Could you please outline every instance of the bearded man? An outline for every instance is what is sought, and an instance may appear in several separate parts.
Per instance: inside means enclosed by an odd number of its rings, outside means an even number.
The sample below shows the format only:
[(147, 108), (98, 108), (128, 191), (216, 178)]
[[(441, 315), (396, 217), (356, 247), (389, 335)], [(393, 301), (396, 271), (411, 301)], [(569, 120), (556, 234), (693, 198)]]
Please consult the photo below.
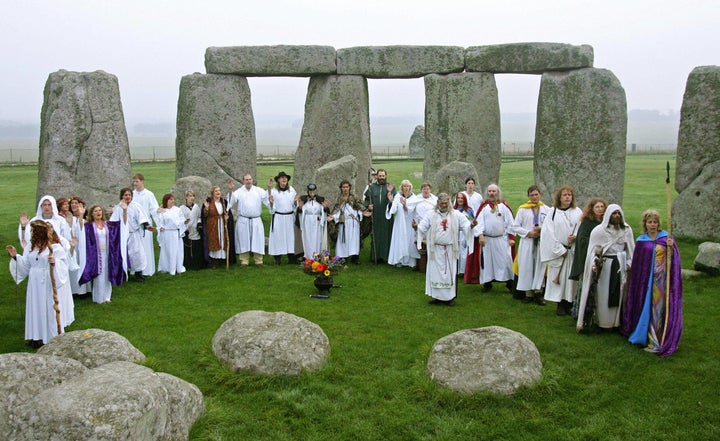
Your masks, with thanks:
[(453, 307), (457, 294), (457, 284), (456, 279), (459, 254), (459, 233), (465, 234), (465, 241), (469, 244), (469, 252), (473, 251), (472, 232), (470, 222), (465, 215), (450, 207), (450, 196), (446, 193), (440, 193), (436, 209), (423, 218), (417, 227), (418, 239), (417, 237), (418, 250), (425, 238), (427, 245), (428, 258), (427, 262), (425, 294), (433, 298), (429, 304), (443, 304)]
[(483, 284), (482, 292), (487, 292), (491, 290), (493, 281), (505, 282), (506, 286), (510, 292), (514, 292), (513, 282), (515, 277), (512, 268), (512, 249), (515, 245), (515, 238), (509, 232), (514, 221), (512, 210), (502, 198), (501, 189), (495, 184), (490, 184), (487, 188), (484, 202), (481, 205), (475, 217), (478, 223), (474, 228), (474, 233), (478, 238), (479, 245), (483, 247), (481, 255), (482, 267), (479, 282)]
[(393, 183), (387, 183), (387, 172), (383, 169), (377, 169), (377, 181), (370, 184), (364, 194), (364, 205), (368, 208), (364, 216), (372, 216), (372, 234), (371, 261), (375, 263), (387, 262), (392, 234), (392, 219), (386, 218), (386, 213), (396, 193)]
[(596, 323), (601, 328), (610, 329), (619, 327), (621, 323), (621, 306), (626, 291), (627, 281), (627, 274), (630, 269), (635, 245), (632, 229), (625, 221), (623, 212), (620, 206), (616, 204), (610, 204), (605, 212), (602, 223), (593, 229), (590, 235), (586, 260), (576, 328), (579, 332), (592, 326)]

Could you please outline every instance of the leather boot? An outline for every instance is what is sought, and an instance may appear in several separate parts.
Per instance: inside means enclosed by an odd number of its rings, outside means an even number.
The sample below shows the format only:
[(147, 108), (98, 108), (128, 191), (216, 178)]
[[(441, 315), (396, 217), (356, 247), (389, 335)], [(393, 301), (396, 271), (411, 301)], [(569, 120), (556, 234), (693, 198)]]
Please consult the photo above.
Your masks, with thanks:
[(544, 296), (542, 292), (536, 292), (534, 298), (535, 303), (540, 306), (544, 306), (547, 304), (546, 303), (543, 298)]

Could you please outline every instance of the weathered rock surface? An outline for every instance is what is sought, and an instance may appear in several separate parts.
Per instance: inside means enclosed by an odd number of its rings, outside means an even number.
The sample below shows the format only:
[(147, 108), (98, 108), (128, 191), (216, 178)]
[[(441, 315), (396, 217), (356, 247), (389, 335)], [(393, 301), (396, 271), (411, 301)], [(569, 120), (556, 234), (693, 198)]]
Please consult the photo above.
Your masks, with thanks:
[(426, 104), (425, 109), (425, 134), (426, 142), (423, 175), (426, 180), (432, 180), (440, 168), (453, 161), (458, 161), (472, 163), (478, 173), (477, 188), (484, 188), (492, 182), (498, 182), (501, 162), (500, 113), (497, 90), (494, 75), (487, 73), (463, 73), (446, 75), (429, 75), (425, 77)]
[(618, 79), (609, 70), (589, 68), (562, 73), (554, 72), (543, 74), (539, 93), (535, 141), (534, 170), (535, 181), (541, 190), (547, 203), (558, 188), (567, 184), (575, 186), (578, 205), (582, 206), (591, 196), (605, 197), (611, 203), (622, 204), (625, 166), (627, 127), (627, 110), (625, 93)]
[(206, 49), (205, 58), (205, 65), (207, 73), (225, 74), (233, 74), (247, 76), (306, 76), (336, 73), (336, 52), (334, 48), (329, 46), (299, 45), (277, 45), (270, 46), (210, 47)]
[(39, 349), (37, 353), (43, 355), (53, 355), (71, 358), (80, 362), (88, 368), (92, 368), (116, 361), (144, 362), (146, 358), (144, 354), (137, 349), (124, 337), (114, 332), (97, 329), (87, 329), (67, 332), (54, 338), (50, 342)]
[(465, 60), (464, 48), (453, 46), (366, 46), (346, 48), (337, 50), (337, 74), (342, 75), (361, 75), (371, 78), (417, 78), (431, 73), (444, 74), (463, 71)]
[[(205, 198), (209, 197), (212, 186), (211, 182), (206, 178), (198, 176), (186, 176), (176, 180), (176, 181), (170, 192), (175, 196), (175, 205), (178, 206), (184, 205), (185, 201), (185, 192), (189, 190), (194, 191), (196, 198), (196, 204), (201, 207)], [(222, 190), (227, 187), (221, 186)]]
[(38, 174), (37, 197), (47, 194), (58, 195), (79, 194), (86, 200), (103, 205), (111, 205), (117, 202), (119, 189), (130, 184), (131, 174), (129, 145), (125, 125), (117, 77), (102, 71), (88, 72), (74, 72), (60, 70), (49, 75), (43, 92), (44, 98), (41, 116)]
[(254, 119), (251, 104), (250, 89), (246, 78), (232, 75), (196, 74), (184, 76), (181, 80), (177, 111), (176, 164), (176, 179), (191, 175), (205, 177), (214, 185), (223, 186), (228, 177), (242, 183), (242, 174), (249, 173), (255, 176), (257, 151)]
[(674, 202), (672, 211), (673, 233), (679, 237), (687, 237), (695, 239), (720, 241), (720, 233), (716, 227), (720, 222), (720, 215), (716, 208), (720, 203), (720, 182), (718, 178), (720, 169), (720, 66), (701, 66), (695, 68), (688, 77), (681, 112), (677, 151), (675, 187), (679, 194)]
[[(342, 180), (348, 180), (351, 184), (351, 192), (361, 198), (360, 192), (364, 189), (356, 188), (356, 182), (358, 177), (357, 168), (357, 162), (355, 157), (351, 155), (347, 155), (334, 161), (329, 162), (320, 167), (317, 171), (315, 177), (315, 183), (318, 189), (318, 194), (327, 198), (330, 204), (329, 208), (332, 209), (332, 206), (339, 196), (340, 192), (339, 185)], [(357, 182), (362, 187), (363, 182)]]
[(442, 167), (435, 175), (431, 182), (434, 182), (434, 193), (438, 194), (442, 192), (448, 193), (452, 196), (458, 192), (465, 190), (465, 181), (468, 177), (472, 177), (477, 182), (478, 178), (478, 174), (473, 164), (468, 162), (454, 161)]
[(302, 188), (315, 180), (315, 173), (320, 166), (348, 155), (355, 156), (359, 175), (369, 168), (371, 163), (370, 131), (367, 80), (361, 76), (339, 75), (316, 76), (310, 79), (306, 98), (304, 122), (298, 147), (295, 154), (294, 181), (297, 188)]
[(22, 440), (53, 439), (83, 439), (106, 440), (129, 439), (156, 440), (188, 440), (190, 427), (204, 411), (204, 404), (201, 392), (195, 386), (165, 374), (157, 374), (147, 368), (132, 363), (119, 361), (107, 364), (67, 379), (55, 387), (44, 388), (24, 403), (16, 407), (11, 422), (11, 439)]
[(521, 387), (535, 384), (541, 380), (542, 365), (539, 352), (533, 343), (520, 333), (499, 326), (492, 326), (482, 328), (463, 330), (439, 339), (434, 345), (429, 357), (426, 372), (430, 379), (449, 389), (462, 393), (487, 392), (503, 394), (512, 394)]
[(305, 319), (283, 312), (245, 311), (234, 316), (224, 322), (215, 334), (212, 341), (212, 349), (217, 358), (234, 372), (240, 372), (264, 375), (299, 375), (304, 371), (317, 371), (323, 366), (329, 354), (330, 348), (328, 338), (319, 326)]
[(589, 67), (593, 67), (594, 53), (592, 46), (588, 45), (582, 45), (578, 46), (560, 43), (513, 43), (494, 45), (468, 47), (465, 52), (465, 65), (468, 72), (523, 73), (542, 73), (550, 71), (563, 71)]
[(425, 147), (426, 143), (425, 134), (425, 127), (421, 125), (415, 126), (415, 128), (410, 138), (408, 146), (409, 154), (411, 158), (424, 158), (425, 154)]
[(12, 421), (16, 420), (16, 410), (42, 391), (56, 386), (67, 379), (84, 373), (87, 369), (79, 361), (68, 358), (46, 355), (39, 355), (28, 353), (6, 353), (0, 355), (0, 433), (4, 439), (8, 439), (13, 425)]
[(704, 242), (699, 245), (698, 252), (694, 262), (694, 269), (714, 276), (720, 275), (720, 243), (710, 242)]

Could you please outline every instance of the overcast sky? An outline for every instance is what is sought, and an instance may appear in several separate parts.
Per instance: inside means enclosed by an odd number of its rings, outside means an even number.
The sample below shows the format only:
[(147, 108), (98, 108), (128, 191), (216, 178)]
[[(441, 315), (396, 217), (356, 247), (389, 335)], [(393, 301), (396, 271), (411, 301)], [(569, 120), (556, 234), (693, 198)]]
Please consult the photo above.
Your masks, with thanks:
[[(0, 119), (39, 123), (43, 88), (49, 74), (60, 69), (75, 71), (103, 70), (118, 76), (126, 121), (174, 122), (180, 77), (195, 72), (204, 72), (204, 52), (208, 46), (299, 44), (327, 45), (339, 48), (368, 45), (437, 45), (468, 46), (537, 41), (592, 45), (595, 52), (595, 67), (611, 69), (626, 90), (628, 109), (680, 110), (687, 75), (698, 65), (720, 65), (720, 7), (716, 1), (606, 0), (601, 2), (520, 0), (447, 0), (443, 1), (367, 0), (358, 1), (326, 0), (200, 1), (0, 0), (0, 53), (3, 59), (0, 75)], [(308, 78), (250, 79), (255, 114), (302, 115)], [(422, 79), (408, 80), (370, 80), (370, 116), (421, 114), (424, 104)], [(540, 76), (498, 75), (501, 112), (535, 112)]]

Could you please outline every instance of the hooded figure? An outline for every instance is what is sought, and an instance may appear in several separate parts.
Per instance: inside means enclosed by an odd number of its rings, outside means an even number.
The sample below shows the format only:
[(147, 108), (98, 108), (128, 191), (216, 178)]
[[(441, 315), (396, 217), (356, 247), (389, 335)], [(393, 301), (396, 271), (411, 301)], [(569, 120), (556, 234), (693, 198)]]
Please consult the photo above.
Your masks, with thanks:
[(582, 331), (596, 324), (601, 328), (611, 329), (621, 326), (621, 306), (624, 302), (627, 289), (627, 271), (630, 267), (635, 246), (632, 229), (625, 221), (624, 215), (620, 206), (616, 204), (610, 204), (605, 212), (602, 223), (593, 229), (590, 236), (586, 260), (576, 328), (578, 332)]
[(21, 243), (30, 243), (31, 233), (31, 225), (33, 220), (42, 220), (52, 224), (54, 231), (59, 237), (61, 244), (69, 254), (70, 248), (70, 242), (72, 238), (71, 230), (69, 225), (63, 217), (59, 215), (55, 198), (49, 195), (44, 195), (39, 200), (37, 207), (36, 216), (31, 219), (25, 227), (19, 224), (18, 231), (18, 237)]

